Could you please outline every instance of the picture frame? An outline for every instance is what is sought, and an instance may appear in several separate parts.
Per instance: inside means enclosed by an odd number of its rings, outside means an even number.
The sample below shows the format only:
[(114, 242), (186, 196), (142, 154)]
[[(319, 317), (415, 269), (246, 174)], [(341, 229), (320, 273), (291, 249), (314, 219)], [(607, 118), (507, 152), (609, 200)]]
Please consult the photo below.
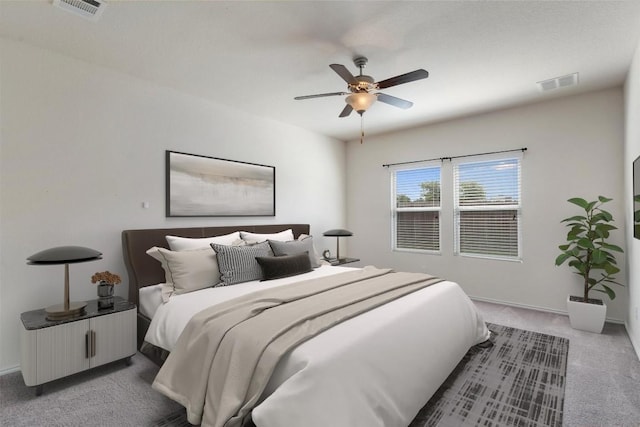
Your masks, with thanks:
[(640, 156), (634, 160), (632, 166), (632, 187), (633, 191), (632, 195), (633, 213), (633, 234), (636, 239), (640, 239)]
[(190, 217), (207, 216), (220, 217), (243, 216), (275, 216), (275, 167), (271, 166), (167, 150), (166, 155), (166, 217)]

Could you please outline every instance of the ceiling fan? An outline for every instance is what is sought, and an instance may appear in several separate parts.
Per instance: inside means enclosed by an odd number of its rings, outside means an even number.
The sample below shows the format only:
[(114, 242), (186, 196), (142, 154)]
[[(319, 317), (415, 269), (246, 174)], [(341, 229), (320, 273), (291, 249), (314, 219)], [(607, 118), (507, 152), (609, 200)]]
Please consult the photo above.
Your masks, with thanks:
[(353, 76), (349, 70), (343, 65), (339, 64), (331, 64), (330, 66), (341, 78), (347, 82), (347, 88), (350, 92), (336, 92), (294, 97), (295, 100), (300, 100), (323, 97), (349, 95), (344, 99), (347, 104), (339, 115), (339, 117), (348, 117), (354, 109), (360, 116), (377, 100), (396, 107), (404, 109), (410, 108), (413, 104), (412, 102), (399, 98), (375, 91), (426, 78), (430, 75), (426, 70), (420, 69), (377, 82), (370, 76), (361, 73), (369, 60), (365, 57), (360, 56), (354, 58), (354, 64), (359, 68), (360, 72), (358, 76)]

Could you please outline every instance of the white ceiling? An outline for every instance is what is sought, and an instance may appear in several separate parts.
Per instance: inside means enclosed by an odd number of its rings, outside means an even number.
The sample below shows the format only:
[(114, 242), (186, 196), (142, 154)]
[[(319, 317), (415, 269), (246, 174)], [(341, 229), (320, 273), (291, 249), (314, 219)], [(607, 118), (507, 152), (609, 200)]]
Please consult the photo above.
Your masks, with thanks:
[[(0, 0), (0, 36), (37, 45), (264, 117), (275, 119), (343, 140), (359, 138), (360, 118), (356, 113), (346, 118), (337, 118), (344, 105), (343, 96), (295, 101), (294, 96), (347, 90), (345, 82), (327, 66), (332, 63), (344, 64), (354, 75), (358, 72), (351, 59), (358, 54), (370, 58), (365, 72), (378, 81), (422, 67), (430, 72), (430, 78), (383, 90), (388, 94), (415, 102), (411, 109), (403, 110), (378, 102), (365, 113), (365, 129), (369, 135), (503, 107), (623, 84), (640, 35), (640, 1), (426, 1), (412, 2), (384, 1), (109, 1), (100, 20), (93, 22), (54, 7), (49, 0), (20, 1)], [(540, 93), (535, 82), (579, 71), (579, 86)]]

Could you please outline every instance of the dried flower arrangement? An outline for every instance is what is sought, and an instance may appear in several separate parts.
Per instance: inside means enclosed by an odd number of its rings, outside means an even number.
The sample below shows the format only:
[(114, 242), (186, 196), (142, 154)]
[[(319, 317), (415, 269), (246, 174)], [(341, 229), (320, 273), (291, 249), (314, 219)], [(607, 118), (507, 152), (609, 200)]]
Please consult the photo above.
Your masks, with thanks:
[(91, 283), (99, 283), (97, 282), (104, 283), (113, 284), (113, 285), (121, 283), (121, 279), (119, 275), (112, 273), (108, 271), (102, 272), (96, 272), (91, 278)]

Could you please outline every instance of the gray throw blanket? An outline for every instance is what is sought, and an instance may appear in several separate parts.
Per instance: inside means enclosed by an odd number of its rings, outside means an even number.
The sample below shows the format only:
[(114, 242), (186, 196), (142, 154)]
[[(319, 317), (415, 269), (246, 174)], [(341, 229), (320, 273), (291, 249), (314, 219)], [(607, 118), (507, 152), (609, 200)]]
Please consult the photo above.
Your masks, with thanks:
[(286, 352), (323, 331), (343, 321), (442, 280), (432, 276), (418, 273), (397, 273), (390, 270), (367, 267), (362, 269), (304, 281), (257, 292), (222, 303), (201, 311), (190, 320), (173, 350), (159, 372), (152, 387), (186, 407), (189, 423), (217, 427), (238, 427), (257, 403), (279, 360)]

